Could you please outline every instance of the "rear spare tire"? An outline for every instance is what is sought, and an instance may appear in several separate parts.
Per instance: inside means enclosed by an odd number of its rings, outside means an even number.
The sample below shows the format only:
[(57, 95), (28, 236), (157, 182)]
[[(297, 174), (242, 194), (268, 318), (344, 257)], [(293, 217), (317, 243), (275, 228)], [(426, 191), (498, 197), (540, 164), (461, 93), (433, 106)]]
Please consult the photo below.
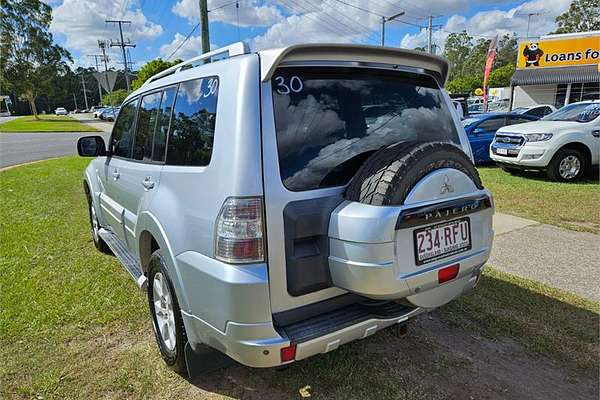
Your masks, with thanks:
[(439, 142), (403, 142), (383, 148), (371, 155), (359, 169), (349, 184), (345, 195), (346, 199), (372, 205), (383, 206), (401, 205), (415, 185), (426, 175), (436, 170), (444, 168), (451, 168), (459, 170), (471, 178), (477, 188), (483, 189), (479, 175), (472, 162), (466, 154), (458, 147), (449, 143)]

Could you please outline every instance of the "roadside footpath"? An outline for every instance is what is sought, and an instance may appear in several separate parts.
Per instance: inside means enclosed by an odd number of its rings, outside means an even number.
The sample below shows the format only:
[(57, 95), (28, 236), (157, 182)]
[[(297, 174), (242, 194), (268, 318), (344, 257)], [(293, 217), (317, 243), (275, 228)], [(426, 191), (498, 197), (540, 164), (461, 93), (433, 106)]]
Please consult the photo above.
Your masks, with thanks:
[(72, 114), (71, 116), (75, 119), (90, 126), (100, 130), (106, 133), (110, 133), (114, 124), (113, 122), (103, 121), (97, 118), (94, 118), (92, 114), (88, 113), (83, 113), (81, 114)]
[(574, 293), (584, 298), (595, 301), (600, 301), (600, 291), (597, 284), (600, 280), (600, 269), (597, 264), (600, 259), (600, 235), (569, 230), (502, 213), (496, 213), (494, 219), (495, 239), (489, 263), (492, 267), (501, 271), (543, 283), (549, 286)]

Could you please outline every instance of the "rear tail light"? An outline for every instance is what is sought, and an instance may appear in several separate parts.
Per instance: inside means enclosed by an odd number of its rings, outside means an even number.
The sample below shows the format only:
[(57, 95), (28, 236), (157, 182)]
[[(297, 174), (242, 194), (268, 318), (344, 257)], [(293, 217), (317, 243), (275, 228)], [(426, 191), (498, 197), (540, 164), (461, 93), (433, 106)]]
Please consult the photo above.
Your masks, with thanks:
[(455, 264), (447, 267), (441, 268), (443, 269), (438, 270), (438, 280), (439, 284), (449, 281), (453, 279), (458, 275), (459, 269), (459, 264)]
[(215, 255), (217, 259), (230, 263), (245, 263), (260, 262), (264, 261), (263, 228), (263, 206), (261, 197), (253, 197), (237, 198), (231, 197), (224, 202), (216, 222), (216, 242)]

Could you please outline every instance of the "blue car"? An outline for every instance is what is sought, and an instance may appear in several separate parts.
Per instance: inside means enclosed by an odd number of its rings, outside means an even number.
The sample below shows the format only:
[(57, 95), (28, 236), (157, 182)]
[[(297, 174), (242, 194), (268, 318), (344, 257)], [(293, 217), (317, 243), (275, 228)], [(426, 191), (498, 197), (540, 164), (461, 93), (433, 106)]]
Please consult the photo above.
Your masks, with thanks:
[(539, 119), (539, 117), (530, 115), (525, 115), (508, 112), (500, 112), (496, 113), (487, 113), (472, 116), (461, 121), (464, 128), (468, 136), (476, 164), (492, 163), (489, 154), (489, 147), (494, 138), (496, 131), (500, 128), (509, 125), (524, 123), (534, 121)]

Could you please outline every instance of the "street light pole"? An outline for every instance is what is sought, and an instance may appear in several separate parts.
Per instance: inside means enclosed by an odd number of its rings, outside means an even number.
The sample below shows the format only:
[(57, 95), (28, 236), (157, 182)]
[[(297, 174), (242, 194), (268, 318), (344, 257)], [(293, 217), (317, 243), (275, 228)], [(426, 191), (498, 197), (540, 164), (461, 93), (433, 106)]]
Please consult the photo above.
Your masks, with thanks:
[(84, 76), (83, 72), (82, 74), (81, 77), (82, 78), (82, 82), (84, 98), (86, 110), (89, 109), (88, 104), (87, 96), (86, 91)]
[(111, 90), (108, 75), (107, 59), (106, 52), (106, 44), (108, 44), (104, 41), (99, 40), (98, 43), (102, 51), (105, 70), (105, 78), (109, 96), (109, 100), (111, 108), (113, 107), (112, 92), (112, 88)]
[(405, 14), (404, 10), (401, 12), (396, 14), (389, 17), (381, 16), (381, 22), (382, 26), (381, 35), (381, 46), (385, 45), (385, 23), (393, 20)]

